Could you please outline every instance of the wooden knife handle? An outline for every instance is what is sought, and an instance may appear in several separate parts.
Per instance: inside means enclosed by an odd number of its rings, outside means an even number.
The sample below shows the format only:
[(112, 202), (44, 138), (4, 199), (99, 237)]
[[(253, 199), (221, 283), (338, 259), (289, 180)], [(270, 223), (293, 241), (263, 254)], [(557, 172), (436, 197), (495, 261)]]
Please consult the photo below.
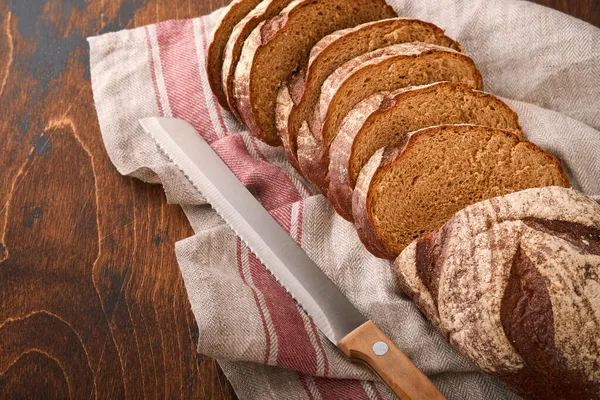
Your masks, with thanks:
[(414, 365), (410, 359), (395, 346), (392, 342), (372, 321), (368, 321), (350, 333), (338, 343), (338, 347), (353, 361), (363, 362), (377, 374), (401, 400), (445, 400), (445, 398), (425, 375)]

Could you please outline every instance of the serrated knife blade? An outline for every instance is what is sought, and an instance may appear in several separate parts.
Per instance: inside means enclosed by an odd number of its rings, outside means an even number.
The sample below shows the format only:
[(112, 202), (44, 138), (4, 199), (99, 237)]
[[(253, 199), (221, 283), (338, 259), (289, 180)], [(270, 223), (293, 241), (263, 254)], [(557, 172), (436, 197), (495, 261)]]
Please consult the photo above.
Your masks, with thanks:
[(139, 120), (143, 129), (152, 136), (158, 147), (181, 171), (195, 188), (201, 193), (224, 220), (309, 315), (323, 334), (349, 357), (367, 364), (387, 383), (397, 396), (403, 399), (444, 399), (433, 385), (391, 341), (382, 331), (364, 317), (252, 195), (195, 129), (188, 123), (180, 119), (152, 117)]

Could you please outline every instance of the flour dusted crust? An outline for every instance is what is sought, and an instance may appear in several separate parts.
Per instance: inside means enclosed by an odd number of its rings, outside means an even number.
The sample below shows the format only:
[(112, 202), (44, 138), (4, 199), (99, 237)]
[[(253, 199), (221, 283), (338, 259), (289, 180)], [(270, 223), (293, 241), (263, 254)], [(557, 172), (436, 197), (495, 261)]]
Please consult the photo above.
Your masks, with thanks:
[[(251, 134), (274, 146), (282, 145), (276, 126), (276, 107), (278, 91), (283, 81), (289, 78), (296, 71), (305, 68), (311, 47), (321, 38), (339, 29), (373, 20), (392, 17), (396, 15), (392, 8), (382, 0), (363, 0), (359, 3), (342, 0), (296, 0), (291, 3), (277, 16), (257, 26), (245, 42), (235, 73), (233, 87), (234, 98), (239, 116), (246, 125)], [(305, 42), (291, 40), (292, 35), (307, 35), (310, 43), (310, 47), (292, 47), (292, 52), (283, 52), (283, 49), (275, 48), (273, 53), (269, 52), (270, 62), (276, 62), (279, 68), (273, 68), (266, 73), (265, 67), (268, 63), (254, 62), (262, 57), (263, 51), (272, 50), (270, 46), (283, 47), (298, 43), (304, 46)], [(255, 91), (251, 92), (255, 74), (260, 81)], [(308, 15), (314, 17), (311, 22), (303, 19)], [(302, 32), (298, 29), (301, 24), (306, 29)], [(333, 17), (325, 15), (333, 10)], [(340, 12), (335, 13), (334, 4)], [(291, 39), (285, 41), (281, 38), (288, 38), (288, 34)], [(278, 59), (284, 54), (287, 58)]]
[(373, 155), (367, 164), (363, 167), (353, 194), (352, 203), (353, 216), (355, 227), (362, 242), (369, 252), (380, 258), (393, 259), (396, 255), (388, 250), (381, 241), (371, 221), (368, 209), (368, 194), (371, 183), (375, 175), (379, 169), (388, 165), (401, 154), (403, 149), (397, 148), (380, 149)]
[(320, 160), (322, 153), (322, 149), (321, 144), (313, 135), (307, 122), (304, 122), (299, 130), (297, 139), (298, 149), (298, 164), (303, 175), (309, 179), (317, 188), (322, 194), (327, 195), (327, 187), (321, 183), (327, 179), (327, 169), (323, 168), (322, 164), (314, 162), (314, 160)]
[[(483, 87), (482, 79), (473, 62), (470, 58), (454, 50), (433, 44), (425, 43), (403, 43), (382, 48), (352, 59), (339, 68), (323, 83), (319, 102), (309, 123), (309, 127), (314, 139), (314, 143), (319, 143), (321, 151), (317, 152), (312, 149), (306, 150), (302, 148), (298, 139), (298, 160), (305, 176), (315, 184), (322, 192), (326, 192), (329, 187), (328, 175), (329, 163), (329, 147), (338, 131), (330, 126), (334, 114), (340, 112), (331, 106), (334, 99), (339, 93), (341, 88), (345, 85), (351, 85), (353, 75), (389, 62), (404, 59), (412, 59), (416, 60), (429, 55), (438, 55), (461, 58), (465, 65), (470, 65), (470, 71), (475, 78), (464, 82), (476, 89)], [(311, 175), (314, 170), (321, 173)], [(426, 84), (438, 79), (432, 78)], [(393, 89), (400, 89), (403, 87), (396, 87)], [(313, 155), (312, 159), (306, 155)]]
[(259, 4), (261, 0), (234, 0), (223, 12), (220, 17), (212, 34), (212, 37), (208, 48), (207, 59), (207, 73), (210, 87), (220, 103), (223, 107), (228, 108), (227, 97), (221, 86), (221, 77), (224, 58), (224, 51), (229, 38), (236, 25)]
[[(329, 184), (328, 197), (338, 214), (349, 221), (353, 221), (352, 210), (352, 196), (357, 174), (360, 170), (352, 166), (358, 150), (365, 152), (366, 147), (360, 147), (364, 142), (364, 138), (369, 138), (365, 123), (369, 120), (369, 127), (380, 126), (379, 132), (370, 132), (382, 138), (389, 134), (386, 122), (399, 120), (398, 124), (394, 125), (394, 140), (405, 140), (407, 135), (400, 136), (399, 127), (414, 123), (426, 113), (411, 112), (411, 101), (418, 99), (436, 114), (432, 117), (437, 123), (431, 120), (420, 122), (419, 128), (440, 123), (451, 123), (466, 122), (512, 130), (516, 134), (523, 136), (517, 114), (499, 99), (490, 94), (472, 89), (460, 83), (444, 82), (437, 82), (430, 84), (405, 88), (392, 92), (378, 93), (362, 101), (346, 116), (329, 148), (328, 180)], [(431, 98), (446, 99), (445, 93), (451, 96), (455, 93), (460, 94), (459, 100), (437, 105), (431, 102)], [(474, 113), (458, 113), (453, 115), (450, 110), (463, 106)], [(481, 110), (486, 102), (493, 106), (495, 111)], [(378, 144), (373, 150), (384, 145)], [(362, 143), (356, 138), (363, 139)]]
[[(281, 87), (278, 94), (276, 114), (276, 121), (279, 137), (281, 138), (288, 160), (300, 170), (301, 169), (297, 155), (297, 137), (292, 138), (288, 132), (289, 125), (288, 125), (290, 114), (300, 99), (294, 101), (293, 97), (294, 91), (303, 91), (305, 74), (303, 70), (297, 78), (296, 86), (289, 82), (284, 82)], [(337, 31), (321, 39), (311, 50), (309, 58), (308, 71), (316, 58), (321, 54), (323, 50), (340, 37), (357, 28), (350, 28)], [(300, 129), (305, 129), (305, 136), (309, 127), (303, 127)], [(379, 20), (374, 22), (365, 24), (379, 23)]]
[(286, 157), (296, 170), (301, 171), (301, 168), (297, 158), (293, 151), (289, 136), (287, 132), (288, 124), (287, 124), (290, 113), (294, 106), (291, 90), (286, 81), (284, 82), (278, 92), (276, 108), (276, 124), (278, 133), (285, 151)]
[(380, 166), (384, 165), (383, 158), (385, 149), (379, 149), (371, 158), (362, 170), (353, 195), (353, 201), (352, 206), (353, 210), (355, 227), (361, 240), (369, 252), (377, 257), (390, 259), (395, 256), (389, 253), (381, 241), (380, 241), (368, 215), (367, 203), (368, 191), (373, 178)]
[[(346, 208), (342, 207), (342, 203), (334, 201), (341, 196), (330, 195), (330, 189), (338, 189), (328, 184), (330, 171), (327, 162), (327, 157), (323, 152), (323, 143), (315, 138), (306, 123), (300, 129), (298, 136), (298, 160), (300, 167), (304, 174), (312, 180), (320, 191), (328, 196), (330, 202), (340, 216), (349, 221), (352, 221), (352, 198), (350, 198), (350, 206)], [(342, 124), (346, 129), (350, 129), (349, 126), (357, 125), (361, 125), (365, 118), (379, 106), (380, 102), (390, 93), (378, 93), (359, 103), (347, 116)]]
[(235, 26), (224, 50), (223, 63), (221, 82), (223, 92), (226, 95), (230, 110), (239, 118), (234, 97), (234, 81), (236, 68), (245, 41), (257, 25), (270, 18), (274, 17), (288, 5), (293, 0), (263, 0), (260, 4)]
[[(287, 146), (286, 154), (301, 168), (297, 154), (298, 150), (298, 141), (302, 131), (294, 132), (290, 132), (290, 116), (294, 110), (294, 106), (303, 100), (304, 92), (295, 104), (291, 102), (291, 100), (290, 88), (281, 88), (287, 92), (287, 97), (282, 97), (282, 101), (290, 100), (281, 110), (278, 114), (278, 126), (282, 126), (279, 132), (285, 147)], [(376, 25), (385, 23), (396, 19), (377, 21), (366, 23), (356, 27), (339, 30), (321, 39), (311, 50), (309, 61), (305, 78), (309, 78), (311, 71), (317, 60), (329, 46), (336, 42), (339, 38)], [(311, 132), (309, 126), (300, 126), (304, 134), (304, 140), (309, 140), (308, 145), (314, 142), (305, 136)], [(309, 147), (304, 151), (313, 151)], [(310, 168), (307, 164), (306, 168)]]
[(407, 247), (395, 261), (395, 269), (401, 286), (453, 345), (485, 371), (501, 377), (517, 392), (528, 399), (562, 398), (567, 399), (600, 398), (600, 261), (600, 205), (577, 191), (555, 186), (518, 192), (474, 204), (459, 212), (441, 229)]
[[(355, 27), (339, 30), (325, 37), (316, 44), (312, 49), (310, 54), (309, 69), (314, 66), (317, 59), (334, 43), (340, 38), (352, 35), (359, 32), (367, 31), (371, 28), (385, 26), (387, 25), (397, 27), (407, 27), (414, 24), (425, 27), (432, 30), (434, 34), (438, 34), (442, 38), (448, 43), (448, 47), (461, 52), (463, 51), (462, 46), (457, 42), (443, 35), (443, 30), (433, 24), (421, 20), (404, 18), (392, 18), (384, 20), (369, 22)], [(405, 42), (397, 42), (399, 33), (395, 31), (390, 31), (387, 40), (388, 46), (396, 44), (401, 44)], [(376, 50), (378, 48), (371, 48), (370, 51)]]

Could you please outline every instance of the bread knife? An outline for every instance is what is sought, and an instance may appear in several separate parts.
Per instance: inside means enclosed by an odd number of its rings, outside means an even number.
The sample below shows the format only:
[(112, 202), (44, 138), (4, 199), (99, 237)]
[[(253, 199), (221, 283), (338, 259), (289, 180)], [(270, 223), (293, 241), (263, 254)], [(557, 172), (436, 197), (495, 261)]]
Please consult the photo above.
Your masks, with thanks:
[(253, 196), (191, 125), (181, 119), (152, 117), (140, 120), (141, 126), (154, 140), (159, 148), (182, 172), (193, 186), (203, 195), (216, 211), (308, 314), (322, 333), (342, 351), (351, 361), (364, 363), (387, 384), (397, 397), (403, 400), (436, 400), (445, 398), (432, 383), (390, 339), (374, 323), (363, 316)]

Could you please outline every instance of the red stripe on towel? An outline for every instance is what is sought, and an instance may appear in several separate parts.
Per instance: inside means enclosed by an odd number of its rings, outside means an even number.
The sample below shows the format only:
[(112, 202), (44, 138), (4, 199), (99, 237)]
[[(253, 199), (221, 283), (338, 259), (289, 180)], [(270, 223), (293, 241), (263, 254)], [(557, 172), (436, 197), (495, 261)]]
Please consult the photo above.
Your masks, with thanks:
[(354, 380), (331, 379), (314, 377), (313, 379), (323, 399), (341, 399), (364, 400), (371, 400), (362, 385), (360, 381)]
[(241, 252), (246, 250), (242, 248), (241, 238), (240, 240), (239, 236), (236, 241), (237, 250), (236, 252), (238, 268), (238, 272), (244, 284), (250, 288), (252, 292), (256, 305), (260, 315), (264, 333), (266, 343), (264, 355), (264, 364), (268, 364), (270, 353), (271, 348), (270, 337), (268, 330), (264, 313), (262, 309), (257, 295), (254, 289), (249, 284), (244, 276), (242, 259), (241, 256)]
[(211, 145), (215, 151), (244, 185), (253, 193), (267, 210), (273, 210), (300, 200), (301, 198), (294, 184), (282, 170), (266, 161), (258, 160), (250, 155), (242, 138), (240, 135), (231, 135), (215, 142)]
[[(278, 345), (277, 365), (312, 375), (316, 373), (317, 356), (316, 351), (311, 342), (302, 317), (299, 310), (290, 294), (278, 283), (271, 273), (266, 270), (252, 253), (249, 258), (253, 280), (255, 285), (261, 292), (263, 296), (276, 332)], [(289, 232), (291, 217), (291, 205), (273, 211), (273, 216), (281, 226)]]
[(299, 373), (298, 372), (298, 376), (303, 388), (305, 391), (307, 395), (309, 400), (314, 400), (314, 397), (311, 392), (306, 381), (306, 377), (303, 374)]
[(162, 71), (173, 117), (180, 118), (192, 124), (197, 131), (210, 143), (218, 138), (207, 107), (204, 92), (202, 87), (193, 27), (193, 20), (181, 20), (167, 21), (156, 26), (157, 38), (159, 46)]

